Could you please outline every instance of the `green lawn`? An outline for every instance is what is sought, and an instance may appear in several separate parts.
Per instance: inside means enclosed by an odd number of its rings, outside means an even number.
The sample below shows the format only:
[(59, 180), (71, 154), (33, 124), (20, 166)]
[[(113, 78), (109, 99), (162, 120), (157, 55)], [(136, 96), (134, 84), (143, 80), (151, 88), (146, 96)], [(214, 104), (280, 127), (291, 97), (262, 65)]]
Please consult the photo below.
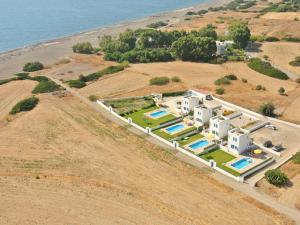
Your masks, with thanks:
[(197, 128), (193, 126), (194, 127), (191, 127), (180, 132), (173, 135), (171, 135), (161, 129), (157, 130), (156, 129), (153, 133), (169, 141), (175, 138), (183, 135), (187, 133), (197, 129)]
[(198, 133), (199, 134), (196, 134), (187, 138), (188, 139), (179, 141), (180, 146), (184, 146), (195, 141), (203, 138), (204, 136), (202, 134)]
[(126, 115), (126, 118), (132, 118), (133, 122), (137, 124), (142, 127), (146, 128), (147, 127), (152, 128), (157, 126), (161, 124), (162, 123), (169, 121), (176, 118), (174, 115), (169, 114), (160, 118), (156, 119), (152, 119), (145, 116), (144, 114), (148, 112), (155, 110), (160, 108), (156, 106), (153, 107), (147, 109), (141, 110), (140, 110), (137, 112), (131, 113), (133, 114)]
[(220, 149), (215, 149), (217, 150), (214, 150), (202, 155), (199, 156), (208, 162), (211, 158), (212, 159), (215, 161), (216, 161), (218, 167), (230, 173), (235, 176), (240, 176), (240, 173), (230, 168), (222, 164), (224, 164), (236, 158), (236, 157), (228, 153), (227, 153)]

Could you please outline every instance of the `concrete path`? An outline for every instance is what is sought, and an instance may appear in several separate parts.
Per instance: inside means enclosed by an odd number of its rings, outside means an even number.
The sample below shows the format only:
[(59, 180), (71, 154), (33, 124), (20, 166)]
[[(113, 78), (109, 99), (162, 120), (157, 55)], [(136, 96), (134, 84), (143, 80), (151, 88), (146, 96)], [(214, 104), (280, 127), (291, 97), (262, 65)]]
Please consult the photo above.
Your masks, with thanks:
[[(292, 208), (286, 205), (280, 203), (268, 196), (258, 192), (255, 188), (247, 183), (239, 183), (221, 174), (214, 171), (211, 171), (213, 175), (212, 176), (217, 180), (231, 187), (235, 190), (241, 193), (245, 194), (270, 207), (273, 208), (279, 212), (284, 214), (288, 216), (295, 221), (296, 225), (300, 225), (300, 211), (295, 208)], [(63, 87), (72, 94), (77, 97), (83, 102), (91, 107), (100, 114), (107, 119), (114, 122), (120, 126), (124, 126), (128, 125), (128, 124), (120, 120), (111, 114), (101, 107), (96, 103), (92, 102), (74, 89), (71, 88), (67, 85), (56, 79), (50, 77), (48, 78), (52, 80)], [(181, 160), (185, 162), (201, 169), (208, 168), (199, 162), (180, 153), (169, 146), (159, 141), (153, 137), (149, 136), (145, 139), (157, 145), (158, 145), (171, 152), (177, 157)], [(142, 135), (141, 131), (133, 127), (128, 128), (134, 131), (137, 135)]]

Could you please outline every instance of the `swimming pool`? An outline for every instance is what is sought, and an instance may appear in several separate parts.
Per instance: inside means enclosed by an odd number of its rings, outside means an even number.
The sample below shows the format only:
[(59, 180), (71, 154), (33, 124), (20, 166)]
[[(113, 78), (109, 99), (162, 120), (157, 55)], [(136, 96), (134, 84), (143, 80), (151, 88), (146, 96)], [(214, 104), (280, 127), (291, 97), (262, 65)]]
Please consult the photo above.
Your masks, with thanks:
[(252, 163), (253, 163), (253, 160), (250, 158), (243, 158), (237, 161), (230, 165), (233, 167), (237, 169), (242, 169), (246, 167)]
[(188, 146), (190, 148), (194, 150), (196, 150), (200, 148), (202, 148), (208, 145), (210, 143), (206, 140), (200, 140)]
[(178, 124), (171, 126), (167, 128), (166, 127), (166, 131), (170, 133), (174, 133), (179, 132), (179, 131), (184, 129), (185, 128), (184, 124)]
[(156, 111), (149, 114), (149, 115), (154, 118), (158, 118), (163, 116), (167, 114), (168, 112), (165, 110), (158, 110)]

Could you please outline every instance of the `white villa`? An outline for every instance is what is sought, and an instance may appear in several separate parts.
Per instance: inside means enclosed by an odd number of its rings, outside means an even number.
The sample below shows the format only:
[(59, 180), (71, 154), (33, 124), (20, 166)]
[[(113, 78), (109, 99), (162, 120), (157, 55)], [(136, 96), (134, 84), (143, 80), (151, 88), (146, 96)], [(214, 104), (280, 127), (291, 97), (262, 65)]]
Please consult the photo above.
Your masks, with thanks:
[(216, 46), (217, 48), (216, 55), (223, 55), (225, 52), (227, 48), (234, 44), (234, 42), (232, 41), (226, 41), (222, 42), (220, 41), (216, 41)]
[(230, 128), (230, 119), (226, 118), (222, 116), (217, 116), (210, 119), (210, 121), (209, 132), (214, 135), (216, 139), (221, 139), (227, 136)]
[(199, 105), (200, 100), (198, 96), (185, 96), (183, 99), (181, 107), (181, 110), (183, 114), (187, 114), (191, 111), (193, 111), (196, 106), (200, 106)]
[(246, 151), (249, 146), (251, 141), (250, 138), (249, 132), (243, 130), (239, 128), (235, 128), (237, 129), (230, 130), (228, 133), (228, 147), (229, 151), (231, 151), (236, 154), (241, 154)]
[(203, 105), (201, 105), (194, 108), (194, 121), (196, 126), (201, 126), (207, 124), (209, 124), (209, 119), (213, 117), (213, 109), (211, 108), (209, 108)]

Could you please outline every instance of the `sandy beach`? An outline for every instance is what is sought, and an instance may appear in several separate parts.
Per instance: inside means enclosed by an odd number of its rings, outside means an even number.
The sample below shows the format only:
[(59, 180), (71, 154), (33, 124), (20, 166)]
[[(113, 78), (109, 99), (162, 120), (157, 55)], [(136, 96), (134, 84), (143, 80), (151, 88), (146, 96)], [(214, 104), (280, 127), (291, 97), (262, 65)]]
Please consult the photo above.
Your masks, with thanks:
[(204, 3), (194, 6), (173, 11), (166, 12), (140, 19), (121, 23), (113, 26), (103, 27), (96, 29), (53, 40), (28, 46), (21, 48), (1, 53), (0, 54), (0, 79), (9, 77), (13, 74), (21, 71), (24, 64), (30, 61), (40, 61), (46, 65), (50, 65), (65, 57), (69, 57), (72, 53), (71, 47), (78, 42), (88, 41), (95, 45), (98, 45), (99, 36), (108, 35), (115, 35), (128, 29), (135, 29), (142, 28), (154, 22), (161, 21), (161, 20), (166, 21), (168, 20), (169, 26), (176, 24), (184, 20), (185, 15), (187, 11), (195, 11), (221, 5), (231, 1), (229, 0), (218, 0), (207, 3)]

